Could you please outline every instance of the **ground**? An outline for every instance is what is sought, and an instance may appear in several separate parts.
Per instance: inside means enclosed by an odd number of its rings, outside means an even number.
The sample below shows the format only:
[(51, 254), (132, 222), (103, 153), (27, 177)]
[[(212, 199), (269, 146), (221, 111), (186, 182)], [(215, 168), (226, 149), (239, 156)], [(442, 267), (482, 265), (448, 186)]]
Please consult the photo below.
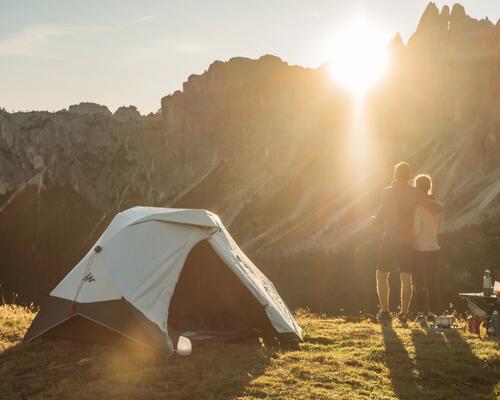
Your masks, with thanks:
[(415, 399), (500, 399), (500, 346), (498, 341), (484, 340), (463, 332), (444, 334), (428, 333), (417, 326), (382, 328), (368, 319), (332, 318), (301, 312), (297, 313), (297, 318), (304, 331), (304, 342), (298, 351), (285, 351), (267, 348), (257, 341), (228, 344), (212, 344), (194, 348), (192, 356), (183, 358), (178, 356), (160, 358), (143, 350), (75, 342), (51, 341), (19, 344), (34, 315), (33, 310), (16, 306), (0, 306), (0, 399), (246, 399)]

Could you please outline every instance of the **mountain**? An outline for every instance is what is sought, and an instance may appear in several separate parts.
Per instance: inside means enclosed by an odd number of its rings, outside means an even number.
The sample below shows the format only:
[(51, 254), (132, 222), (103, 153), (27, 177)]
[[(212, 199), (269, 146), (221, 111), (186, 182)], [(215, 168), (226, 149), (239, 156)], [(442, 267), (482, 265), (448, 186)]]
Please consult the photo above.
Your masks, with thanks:
[[(408, 160), (418, 172), (432, 172), (437, 196), (446, 202), (445, 264), (459, 272), (452, 288), (467, 287), (467, 280), (479, 274), (484, 262), (494, 269), (500, 265), (495, 243), (500, 243), (500, 231), (490, 224), (500, 218), (500, 24), (468, 17), (461, 5), (439, 9), (431, 2), (406, 45), (398, 34), (390, 45), (392, 68), (382, 83), (372, 92), (362, 110), (356, 109), (347, 93), (331, 81), (327, 65), (314, 69), (292, 66), (270, 54), (255, 60), (240, 57), (213, 63), (202, 75), (191, 75), (180, 90), (161, 99), (161, 113), (141, 116), (133, 106), (120, 108), (114, 115), (106, 107), (86, 102), (55, 113), (40, 112), (14, 113), (0, 112), (0, 282), (7, 301), (15, 291), (25, 301), (40, 301), (92, 244), (115, 213), (134, 205), (206, 208), (218, 213), (251, 257), (262, 261), (265, 270), (282, 286), (289, 271), (280, 267), (286, 265), (311, 272), (303, 279), (321, 279), (311, 270), (313, 264), (325, 269), (345, 268), (344, 275), (353, 270), (345, 289), (362, 281), (372, 290), (371, 276), (376, 235), (369, 230), (369, 217), (376, 209), (381, 188), (389, 183), (393, 164), (402, 159)], [(481, 261), (472, 261), (477, 253), (471, 249), (465, 256), (462, 241), (472, 242), (480, 251)], [(310, 304), (313, 293), (304, 297), (305, 306)], [(298, 296), (299, 288), (293, 288), (288, 296)], [(338, 257), (320, 258), (334, 252)]]

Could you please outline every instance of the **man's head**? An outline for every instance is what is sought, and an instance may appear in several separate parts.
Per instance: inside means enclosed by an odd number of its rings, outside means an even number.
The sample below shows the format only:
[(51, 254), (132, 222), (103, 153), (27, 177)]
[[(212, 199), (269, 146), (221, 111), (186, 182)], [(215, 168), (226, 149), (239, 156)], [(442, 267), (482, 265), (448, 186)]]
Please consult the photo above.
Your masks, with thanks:
[(411, 168), (409, 164), (405, 162), (400, 162), (395, 166), (393, 176), (393, 182), (396, 183), (404, 183), (408, 182), (411, 178), (412, 177)]

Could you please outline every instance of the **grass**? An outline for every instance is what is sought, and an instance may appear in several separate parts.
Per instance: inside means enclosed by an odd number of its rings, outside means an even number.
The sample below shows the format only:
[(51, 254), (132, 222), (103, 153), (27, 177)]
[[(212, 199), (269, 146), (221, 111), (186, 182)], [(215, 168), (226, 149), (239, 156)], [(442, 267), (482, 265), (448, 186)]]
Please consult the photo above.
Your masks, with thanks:
[(498, 342), (480, 339), (467, 333), (431, 334), (417, 327), (405, 328), (382, 328), (368, 320), (352, 320), (344, 318), (328, 318), (306, 313), (298, 313), (297, 318), (304, 330), (305, 340), (300, 350), (283, 352), (266, 348), (259, 342), (207, 345), (195, 348), (191, 357), (184, 358), (173, 356), (162, 360), (146, 351), (94, 344), (63, 341), (39, 341), (29, 344), (19, 344), (34, 315), (32, 310), (16, 306), (0, 306), (0, 399), (246, 399), (455, 399), (500, 399), (500, 347)]

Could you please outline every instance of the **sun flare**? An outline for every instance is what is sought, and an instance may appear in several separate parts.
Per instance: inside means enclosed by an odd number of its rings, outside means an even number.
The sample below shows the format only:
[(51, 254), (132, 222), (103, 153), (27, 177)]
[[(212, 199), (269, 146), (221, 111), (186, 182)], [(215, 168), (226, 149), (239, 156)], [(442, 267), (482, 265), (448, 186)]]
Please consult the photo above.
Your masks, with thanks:
[(381, 29), (364, 19), (356, 19), (337, 32), (332, 41), (331, 52), (332, 57), (329, 66), (332, 77), (335, 81), (357, 96), (362, 95), (371, 87), (375, 85), (382, 77), (388, 67), (389, 61), (387, 46), (387, 37)]

